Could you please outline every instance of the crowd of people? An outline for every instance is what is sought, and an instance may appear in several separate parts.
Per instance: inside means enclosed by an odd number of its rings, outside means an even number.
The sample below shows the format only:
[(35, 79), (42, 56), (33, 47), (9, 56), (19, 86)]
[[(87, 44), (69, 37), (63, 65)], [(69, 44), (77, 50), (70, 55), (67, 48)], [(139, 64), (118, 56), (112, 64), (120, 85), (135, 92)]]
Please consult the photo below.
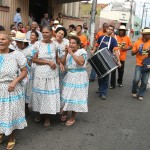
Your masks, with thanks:
[[(58, 16), (56, 20), (49, 20), (48, 14), (44, 14), (44, 17), (41, 21), (41, 28), (36, 22), (31, 19), (32, 23), (24, 27), (22, 21), (20, 14), (21, 9), (17, 9), (17, 13), (14, 18), (14, 24), (12, 24), (10, 33), (4, 31), (0, 32), (0, 143), (2, 143), (4, 136), (9, 136), (7, 147), (8, 150), (13, 149), (15, 145), (15, 135), (14, 130), (19, 129), (23, 129), (28, 126), (24, 115), (29, 114), (29, 105), (32, 109), (32, 111), (37, 112), (34, 121), (37, 122), (44, 120), (44, 126), (46, 127), (50, 126), (51, 121), (49, 115), (53, 115), (60, 114), (60, 120), (70, 126), (74, 124), (76, 120), (76, 114), (80, 112), (88, 112), (88, 95), (89, 81), (91, 82), (95, 80), (96, 76), (94, 69), (91, 70), (90, 80), (89, 78), (86, 69), (88, 57), (87, 48), (89, 41), (89, 36), (87, 24), (74, 26), (72, 23), (69, 27), (68, 32), (64, 26), (61, 12)], [(117, 82), (121, 88), (123, 85), (123, 76), (127, 51), (132, 49), (132, 55), (136, 55), (136, 63), (135, 74), (132, 89), (132, 96), (142, 100), (147, 86), (149, 75), (149, 71), (143, 71), (143, 60), (149, 57), (150, 47), (150, 29), (146, 28), (142, 30), (142, 37), (136, 41), (133, 46), (130, 39), (126, 34), (126, 27), (122, 25), (119, 28), (119, 34), (115, 35), (114, 30), (114, 26), (104, 23), (102, 30), (98, 32), (95, 38), (93, 49), (90, 50), (92, 56), (97, 51), (105, 47), (111, 52), (111, 54), (116, 56), (118, 67), (118, 78)], [(98, 77), (98, 92), (101, 98), (105, 100), (110, 83), (110, 89), (114, 89), (116, 85), (116, 70), (111, 73), (111, 80), (109, 84), (109, 74), (100, 79)], [(71, 116), (69, 117), (69, 112), (71, 112)]]

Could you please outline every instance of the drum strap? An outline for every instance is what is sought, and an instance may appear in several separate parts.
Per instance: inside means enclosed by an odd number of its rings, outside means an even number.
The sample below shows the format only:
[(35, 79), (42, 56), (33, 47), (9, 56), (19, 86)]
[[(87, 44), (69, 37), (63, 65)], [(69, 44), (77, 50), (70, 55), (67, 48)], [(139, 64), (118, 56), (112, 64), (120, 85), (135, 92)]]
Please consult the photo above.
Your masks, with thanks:
[[(111, 42), (111, 38), (110, 36), (109, 41), (107, 48), (109, 49), (110, 47)], [(101, 45), (104, 40), (105, 36), (104, 35), (100, 43), (99, 48)]]

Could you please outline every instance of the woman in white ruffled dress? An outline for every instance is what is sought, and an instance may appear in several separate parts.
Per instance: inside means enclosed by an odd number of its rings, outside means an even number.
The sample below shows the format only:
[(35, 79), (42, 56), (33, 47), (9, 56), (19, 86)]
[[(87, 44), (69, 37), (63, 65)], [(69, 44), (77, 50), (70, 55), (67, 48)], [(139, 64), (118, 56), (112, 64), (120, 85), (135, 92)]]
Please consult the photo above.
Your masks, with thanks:
[[(65, 28), (63, 27), (58, 27), (55, 32), (56, 34), (56, 36), (54, 40), (55, 44), (56, 44), (58, 57), (59, 58), (61, 59), (65, 54), (65, 50), (66, 46), (69, 46), (69, 40), (65, 38), (67, 36), (67, 32)], [(60, 61), (60, 67), (62, 68), (59, 68), (59, 76), (60, 90), (60, 94), (62, 89), (62, 84), (64, 77), (66, 74), (65, 68), (64, 67)]]
[[(11, 41), (10, 37), (6, 34), (4, 33), (0, 33), (0, 143), (2, 143), (4, 135), (9, 136), (8, 140), (8, 144), (6, 149), (10, 150), (14, 148), (15, 144), (15, 139), (14, 130), (19, 129), (24, 129), (27, 125), (27, 123), (25, 117), (25, 103), (24, 92), (23, 88), (20, 83), (21, 80), (27, 75), (26, 64), (26, 59), (22, 53), (21, 52), (12, 50), (8, 48), (9, 45)], [(18, 70), (20, 70), (20, 74), (18, 76)]]
[(41, 114), (44, 114), (45, 117), (44, 126), (49, 126), (50, 124), (50, 119), (48, 114), (55, 114), (59, 112), (60, 112), (60, 96), (59, 77), (59, 73), (57, 65), (56, 45), (53, 41), (50, 40), (52, 35), (52, 29), (48, 27), (44, 27), (42, 31), (43, 36), (43, 40), (42, 41), (38, 41), (34, 44), (34, 48), (37, 52), (37, 57), (32, 59), (33, 62), (36, 63), (34, 78), (33, 85), (33, 92), (32, 105), (33, 111), (38, 112), (40, 114), (35, 117), (35, 121), (38, 122), (41, 120)]
[(87, 52), (83, 49), (81, 49), (79, 48), (81, 43), (79, 38), (74, 36), (70, 38), (70, 44), (68, 48), (67, 46), (67, 50), (64, 57), (61, 60), (61, 61), (65, 66), (67, 69), (67, 73), (63, 81), (63, 87), (61, 96), (61, 100), (64, 106), (63, 107), (63, 111), (62, 115), (61, 120), (64, 121), (67, 119), (68, 111), (71, 111), (72, 113), (71, 118), (67, 120), (66, 125), (68, 125), (69, 126), (74, 124), (75, 122), (75, 117), (77, 112), (88, 112), (88, 88), (89, 84), (88, 75), (86, 71), (87, 56)]

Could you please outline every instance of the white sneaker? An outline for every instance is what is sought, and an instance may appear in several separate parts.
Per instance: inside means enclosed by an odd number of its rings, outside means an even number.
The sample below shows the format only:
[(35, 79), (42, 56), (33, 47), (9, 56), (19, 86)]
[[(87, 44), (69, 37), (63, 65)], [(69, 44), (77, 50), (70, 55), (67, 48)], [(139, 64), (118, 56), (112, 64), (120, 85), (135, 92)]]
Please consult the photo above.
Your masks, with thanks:
[(133, 99), (134, 98), (137, 98), (137, 94), (132, 94)]
[(145, 99), (143, 97), (139, 97), (137, 98), (141, 101)]

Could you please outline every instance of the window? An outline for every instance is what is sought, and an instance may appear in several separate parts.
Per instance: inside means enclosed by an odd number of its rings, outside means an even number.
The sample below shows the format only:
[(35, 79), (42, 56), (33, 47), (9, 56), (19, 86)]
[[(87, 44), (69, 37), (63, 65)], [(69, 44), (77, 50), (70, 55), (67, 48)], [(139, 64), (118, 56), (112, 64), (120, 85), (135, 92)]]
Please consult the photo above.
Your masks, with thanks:
[(0, 0), (0, 6), (2, 6), (2, 0)]

